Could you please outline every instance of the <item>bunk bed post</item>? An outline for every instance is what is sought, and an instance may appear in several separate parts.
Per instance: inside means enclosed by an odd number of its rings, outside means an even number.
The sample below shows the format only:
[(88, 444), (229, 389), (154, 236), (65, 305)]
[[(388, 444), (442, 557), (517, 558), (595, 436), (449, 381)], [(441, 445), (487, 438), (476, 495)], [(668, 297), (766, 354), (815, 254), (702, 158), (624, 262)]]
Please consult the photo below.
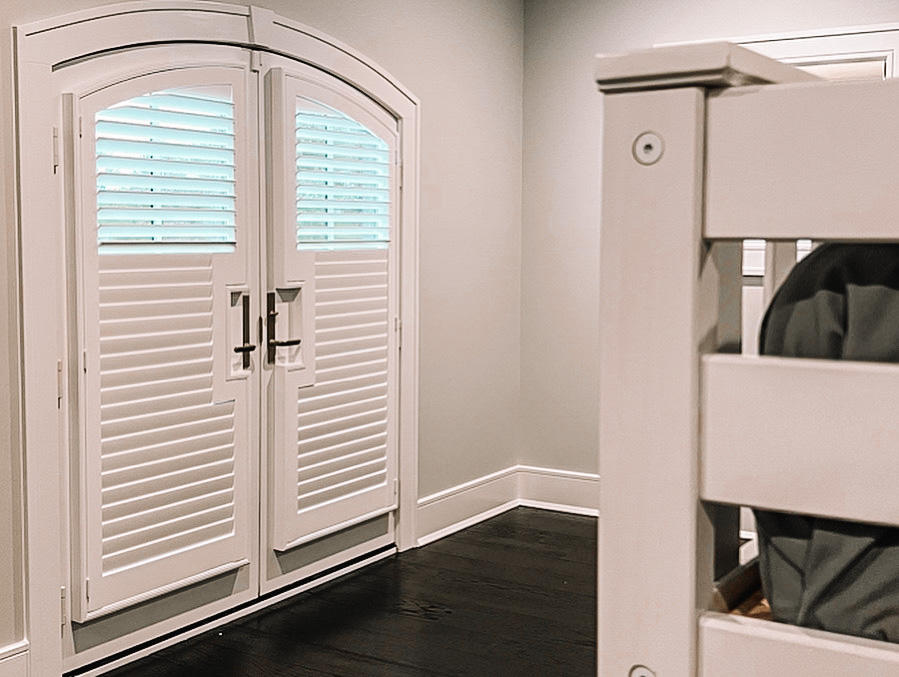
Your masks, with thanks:
[(598, 574), (598, 669), (601, 677), (687, 677), (698, 673), (698, 613), (711, 605), (716, 551), (720, 570), (734, 564), (738, 514), (733, 506), (702, 506), (699, 491), (700, 353), (716, 351), (739, 352), (740, 243), (736, 240), (708, 247), (703, 239), (705, 159), (706, 88), (814, 79), (798, 70), (728, 43), (710, 43), (599, 57), (596, 80), (604, 93), (600, 259), (600, 505)]
[(696, 590), (712, 590), (711, 561), (697, 561), (697, 552), (711, 553), (709, 523), (699, 508), (697, 454), (698, 410), (699, 289), (700, 265), (709, 259), (701, 241), (704, 116), (704, 92), (696, 87), (608, 95), (603, 108), (603, 194), (600, 251), (600, 475), (602, 479), (599, 530), (599, 675), (607, 676), (693, 675), (696, 669)]

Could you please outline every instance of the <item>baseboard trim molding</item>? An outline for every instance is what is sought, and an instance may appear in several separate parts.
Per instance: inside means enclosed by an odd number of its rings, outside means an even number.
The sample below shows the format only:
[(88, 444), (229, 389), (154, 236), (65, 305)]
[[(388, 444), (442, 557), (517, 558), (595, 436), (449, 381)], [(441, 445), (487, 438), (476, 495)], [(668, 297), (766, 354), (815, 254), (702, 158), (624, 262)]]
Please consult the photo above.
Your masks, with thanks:
[(592, 508), (567, 504), (523, 499), (518, 499), (516, 507), (527, 507), (586, 516), (598, 517), (599, 512), (597, 508)]
[(421, 498), (418, 502), (418, 545), (422, 546), (485, 520), (515, 507), (523, 506), (598, 517), (599, 491), (599, 478), (597, 474), (525, 465), (515, 465)]
[(440, 539), (457, 531), (467, 528), (518, 506), (518, 501), (512, 500), (490, 509), (449, 525), (437, 530), (424, 535), (418, 539), (418, 545), (422, 546)]

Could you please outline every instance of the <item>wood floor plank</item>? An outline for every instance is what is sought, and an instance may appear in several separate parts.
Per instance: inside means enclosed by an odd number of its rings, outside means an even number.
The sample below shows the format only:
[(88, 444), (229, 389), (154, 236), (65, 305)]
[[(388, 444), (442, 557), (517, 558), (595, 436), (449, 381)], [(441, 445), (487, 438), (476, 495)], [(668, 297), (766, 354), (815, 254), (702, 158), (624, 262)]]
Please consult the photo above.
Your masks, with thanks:
[(407, 551), (109, 673), (110, 677), (203, 676), (230, 677), (383, 676), (398, 677), (458, 675), (593, 676), (596, 670), (596, 518), (519, 507), (416, 550)]

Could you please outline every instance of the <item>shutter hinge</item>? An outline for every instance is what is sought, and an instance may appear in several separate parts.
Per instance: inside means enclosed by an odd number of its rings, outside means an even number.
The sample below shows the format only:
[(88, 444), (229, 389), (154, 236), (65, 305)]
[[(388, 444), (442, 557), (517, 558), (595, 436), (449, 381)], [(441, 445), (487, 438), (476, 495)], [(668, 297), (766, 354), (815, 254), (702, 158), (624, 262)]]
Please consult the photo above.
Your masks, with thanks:
[(250, 69), (252, 72), (256, 72), (258, 73), (262, 71), (264, 67), (264, 57), (262, 52), (258, 51), (251, 52)]
[(82, 117), (80, 116), (79, 115), (78, 122), (78, 135), (79, 139), (83, 137)]
[(403, 163), (398, 153), (397, 156), (396, 162), (397, 180), (397, 185), (399, 190), (402, 190), (403, 186)]
[(394, 499), (398, 499), (398, 479), (395, 478), (393, 481), (393, 495)]
[(402, 328), (402, 322), (398, 316), (395, 316), (394, 321), (394, 327), (397, 334), (397, 347), (402, 349), (402, 341), (403, 337)]
[(82, 356), (82, 363), (83, 373), (85, 373), (86, 374), (88, 369), (87, 364), (87, 355), (86, 350), (84, 350)]
[(90, 600), (90, 579), (89, 577), (85, 579), (85, 597), (87, 602), (91, 601)]
[(67, 591), (65, 586), (61, 586), (60, 591), (60, 599), (61, 605), (60, 609), (61, 613), (61, 625), (65, 625), (67, 621), (67, 605), (66, 603)]
[(59, 143), (59, 131), (58, 127), (54, 126), (52, 132), (53, 149), (52, 150), (52, 165), (53, 173), (56, 174), (58, 170), (60, 162)]
[(62, 360), (57, 360), (57, 408), (61, 409), (63, 386), (63, 371)]

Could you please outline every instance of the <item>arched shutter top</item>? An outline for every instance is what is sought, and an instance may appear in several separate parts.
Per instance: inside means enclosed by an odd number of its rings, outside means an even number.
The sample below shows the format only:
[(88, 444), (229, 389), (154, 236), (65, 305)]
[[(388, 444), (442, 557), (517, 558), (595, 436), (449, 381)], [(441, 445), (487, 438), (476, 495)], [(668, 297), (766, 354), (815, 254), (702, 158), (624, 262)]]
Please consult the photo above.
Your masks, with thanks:
[(152, 92), (123, 101), (95, 114), (98, 243), (102, 246), (141, 243), (211, 245), (204, 248), (210, 251), (231, 249), (236, 241), (234, 105), (230, 85), (170, 89)]

